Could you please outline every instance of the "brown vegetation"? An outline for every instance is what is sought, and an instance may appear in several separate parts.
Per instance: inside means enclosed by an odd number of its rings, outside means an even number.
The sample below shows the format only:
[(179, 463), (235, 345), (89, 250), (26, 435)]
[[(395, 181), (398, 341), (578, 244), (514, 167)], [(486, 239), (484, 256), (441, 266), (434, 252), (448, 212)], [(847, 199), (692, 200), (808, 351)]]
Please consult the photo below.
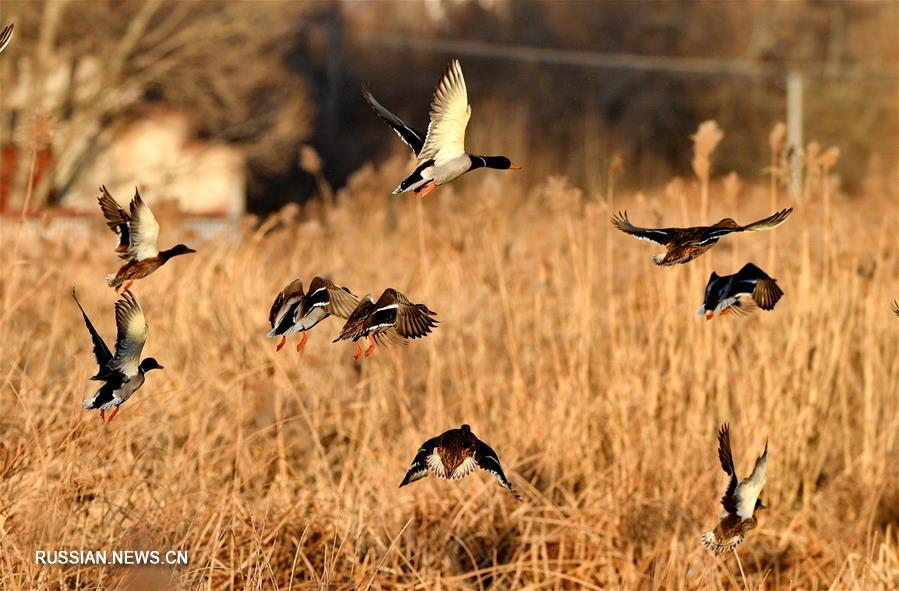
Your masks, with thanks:
[[(17, 261), (8, 247), (0, 249), (3, 313), (0, 319), (0, 587), (7, 590), (138, 588), (278, 589), (769, 588), (893, 589), (899, 582), (899, 441), (899, 324), (890, 311), (899, 271), (896, 205), (875, 194), (856, 200), (828, 192), (826, 174), (777, 233), (777, 249), (762, 235), (736, 236), (685, 268), (660, 269), (649, 261), (652, 248), (610, 228), (608, 203), (557, 178), (476, 173), (419, 201), (388, 194), (409, 163), (390, 159), (379, 171), (367, 165), (331, 203), (314, 202), (240, 234), (210, 241), (135, 286), (151, 329), (146, 351), (163, 365), (108, 426), (80, 408), (93, 369), (87, 334), (69, 294), (74, 284), (101, 333), (112, 338), (112, 293), (102, 279), (117, 263), (99, 213), (89, 236), (36, 234), (26, 225)], [(326, 273), (361, 295), (393, 286), (438, 312), (441, 325), (429, 338), (353, 363), (351, 344), (330, 344), (340, 325), (331, 318), (312, 330), (304, 356), (265, 338), (268, 304), (286, 280)], [(738, 470), (745, 473), (767, 437), (770, 447), (767, 511), (739, 551), (748, 580), (744, 584), (732, 555), (717, 560), (699, 546), (698, 534), (715, 523), (725, 479), (715, 453), (715, 430), (725, 420), (731, 421)], [(519, 504), (483, 472), (458, 483), (428, 479), (398, 491), (397, 487), (420, 441), (464, 422), (493, 445), (525, 503)], [(708, 322), (694, 315), (710, 269), (726, 274), (774, 255), (765, 268), (787, 292), (775, 311)], [(176, 570), (35, 566), (34, 550), (51, 549), (187, 549), (191, 565)], [(682, 226), (699, 216), (700, 184), (682, 180), (645, 195), (616, 194), (614, 206), (650, 222)], [(785, 204), (762, 186), (731, 187), (733, 206), (722, 202), (722, 184), (711, 180), (708, 216), (756, 219)], [(187, 241), (170, 222), (162, 221), (166, 242)], [(3, 226), (4, 246), (18, 232)]]

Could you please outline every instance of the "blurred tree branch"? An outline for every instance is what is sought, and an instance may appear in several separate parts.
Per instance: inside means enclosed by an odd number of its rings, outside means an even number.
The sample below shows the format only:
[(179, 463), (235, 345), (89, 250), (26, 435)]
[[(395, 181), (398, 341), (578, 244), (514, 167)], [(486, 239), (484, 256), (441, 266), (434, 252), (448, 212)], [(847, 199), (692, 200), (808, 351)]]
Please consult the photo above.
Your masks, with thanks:
[[(35, 203), (54, 203), (126, 125), (161, 105), (188, 112), (199, 136), (240, 144), (245, 148), (251, 169), (269, 175), (292, 165), (298, 147), (311, 131), (313, 109), (301, 78), (285, 66), (285, 58), (305, 16), (316, 8), (307, 2), (256, 2), (146, 0), (89, 2), (48, 0), (41, 2), (6, 2), (7, 19), (16, 23), (17, 40), (8, 57), (13, 66), (0, 70), (1, 85), (12, 90), (0, 105), (3, 125), (24, 152), (21, 128), (40, 113), (49, 114), (56, 123), (51, 142), (54, 166), (35, 189)], [(15, 196), (27, 182), (27, 172), (18, 166)]]

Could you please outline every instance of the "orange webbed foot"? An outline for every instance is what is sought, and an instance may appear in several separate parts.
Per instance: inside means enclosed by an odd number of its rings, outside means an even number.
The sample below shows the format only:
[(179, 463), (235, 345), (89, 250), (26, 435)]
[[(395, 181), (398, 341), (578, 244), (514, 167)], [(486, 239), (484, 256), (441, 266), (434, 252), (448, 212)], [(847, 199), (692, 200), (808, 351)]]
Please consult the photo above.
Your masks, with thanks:
[(359, 361), (362, 356), (363, 352), (361, 345), (357, 342), (359, 341), (354, 341), (355, 346), (354, 359), (355, 361)]
[(281, 335), (281, 339), (276, 348), (276, 352), (280, 351), (285, 345), (287, 340), (285, 336)]
[(423, 198), (424, 197), (435, 190), (436, 189), (438, 185), (431, 183), (424, 188), (418, 192), (419, 197)]
[(367, 357), (371, 355), (374, 351), (376, 346), (376, 342), (371, 338), (373, 337), (369, 337), (369, 341), (370, 343), (368, 347), (364, 352), (364, 356)]
[(117, 415), (120, 409), (120, 406), (116, 406), (113, 412), (109, 416), (107, 420), (106, 421), (107, 423), (111, 422), (113, 418)]
[(308, 338), (308, 333), (304, 332), (303, 335), (302, 340), (297, 344), (296, 348), (297, 352), (302, 352), (304, 349), (308, 341), (309, 337)]

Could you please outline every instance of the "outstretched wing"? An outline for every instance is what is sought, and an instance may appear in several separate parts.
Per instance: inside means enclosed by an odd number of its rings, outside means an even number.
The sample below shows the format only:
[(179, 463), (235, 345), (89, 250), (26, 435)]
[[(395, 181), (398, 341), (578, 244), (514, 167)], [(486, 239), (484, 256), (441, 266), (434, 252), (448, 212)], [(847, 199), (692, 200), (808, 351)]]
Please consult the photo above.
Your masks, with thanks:
[(373, 96), (367, 87), (363, 86), (362, 91), (363, 97), (380, 119), (393, 129), (404, 143), (408, 145), (416, 156), (420, 153), (424, 144), (424, 136), (417, 130), (409, 126), (398, 117), (381, 105)]
[[(756, 306), (766, 310), (772, 310), (784, 293), (777, 284), (776, 280), (767, 275), (762, 269), (752, 263), (746, 263), (732, 278), (732, 282), (727, 294), (735, 298), (745, 295), (749, 295)], [(741, 305), (748, 310), (753, 307), (747, 301)]]
[(105, 186), (100, 187), (101, 194), (98, 199), (104, 217), (109, 228), (116, 233), (118, 240), (116, 251), (121, 259), (129, 259), (130, 238), (131, 234), (130, 229), (131, 217), (112, 197)]
[(750, 476), (741, 481), (737, 488), (734, 497), (736, 501), (736, 514), (742, 519), (747, 519), (753, 516), (755, 508), (756, 502), (766, 482), (767, 468), (767, 441), (763, 454), (757, 458), (754, 468)]
[(130, 205), (130, 243), (128, 255), (138, 261), (157, 256), (159, 252), (157, 245), (157, 240), (159, 229), (158, 223), (149, 207), (144, 203), (137, 189)]
[(784, 293), (777, 283), (774, 279), (769, 278), (767, 279), (761, 279), (757, 280), (755, 287), (752, 293), (752, 299), (758, 306), (764, 310), (772, 310)]
[(776, 213), (766, 218), (741, 227), (740, 230), (749, 232), (766, 230), (775, 228), (785, 222), (790, 216), (793, 210), (792, 208), (787, 208)]
[(774, 228), (785, 222), (792, 212), (792, 208), (788, 208), (780, 211), (768, 217), (744, 226), (735, 225), (729, 226), (714, 226), (703, 228), (702, 239), (695, 244), (704, 245), (721, 237), (731, 233), (740, 232), (750, 232), (766, 230)]
[(612, 225), (624, 232), (634, 236), (639, 239), (645, 240), (662, 245), (666, 245), (672, 241), (674, 228), (661, 228), (655, 229), (638, 227), (631, 224), (626, 211), (618, 213), (611, 218)]
[(414, 339), (423, 337), (430, 333), (438, 324), (437, 320), (433, 318), (437, 314), (423, 304), (414, 304), (407, 299), (399, 293), (397, 313), (395, 324), (396, 330), (400, 337)]
[(497, 454), (491, 447), (482, 441), (479, 441), (478, 447), (475, 451), (475, 457), (478, 467), (494, 475), (500, 485), (511, 492), (520, 502), (523, 498), (515, 491), (510, 482), (505, 475), (503, 471)]
[(72, 296), (81, 311), (84, 321), (90, 333), (93, 345), (93, 352), (97, 363), (99, 367), (99, 371), (92, 379), (98, 379), (110, 370), (110, 364), (113, 359), (113, 355), (106, 344), (92, 324), (80, 303), (76, 295), (75, 289), (73, 286)]
[(117, 331), (115, 354), (111, 367), (126, 376), (133, 376), (137, 374), (140, 361), (140, 355), (148, 335), (148, 328), (144, 314), (136, 299), (130, 291), (125, 291), (122, 298), (116, 302), (115, 307)]
[(317, 308), (324, 308), (328, 313), (345, 319), (349, 317), (359, 304), (359, 299), (346, 288), (338, 286), (326, 278), (316, 276), (311, 282), (307, 296), (303, 299), (303, 305), (298, 318), (304, 318), (313, 310)]
[(453, 60), (436, 88), (431, 104), (430, 121), (426, 138), (418, 156), (419, 162), (434, 160), (437, 166), (465, 154), (464, 142), (466, 129), (471, 112), (468, 102), (466, 86), (458, 60)]
[(423, 443), (413, 460), (411, 465), (399, 487), (402, 487), (427, 476), (429, 469), (429, 464), (428, 459), (434, 452), (440, 438), (439, 436), (430, 439)]
[(0, 53), (4, 50), (10, 42), (13, 35), (14, 25), (10, 24), (3, 29), (0, 33)]
[(725, 510), (729, 513), (735, 513), (737, 510), (737, 501), (735, 497), (735, 493), (737, 488), (737, 478), (734, 465), (729, 434), (729, 425), (725, 422), (720, 429), (718, 435), (719, 446), (718, 451), (719, 460), (722, 468), (729, 477), (727, 490), (721, 500)]

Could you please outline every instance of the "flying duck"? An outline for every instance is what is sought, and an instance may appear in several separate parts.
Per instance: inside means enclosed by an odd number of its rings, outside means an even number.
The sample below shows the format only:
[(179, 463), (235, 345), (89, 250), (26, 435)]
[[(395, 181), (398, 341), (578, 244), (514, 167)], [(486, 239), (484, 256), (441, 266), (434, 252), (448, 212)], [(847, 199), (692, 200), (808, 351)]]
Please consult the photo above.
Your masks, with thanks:
[(738, 225), (731, 217), (723, 219), (711, 226), (706, 226), (687, 228), (664, 228), (652, 229), (633, 226), (628, 219), (626, 212), (617, 214), (611, 218), (611, 222), (616, 228), (637, 238), (666, 246), (666, 253), (654, 255), (652, 259), (655, 264), (662, 266), (669, 266), (686, 263), (703, 254), (718, 242), (721, 237), (730, 233), (758, 231), (775, 228), (784, 222), (792, 214), (792, 207), (778, 212), (768, 217), (745, 226)]
[[(80, 303), (73, 288), (72, 295), (81, 312), (93, 343), (93, 353), (99, 368), (97, 373), (89, 379), (105, 382), (91, 398), (85, 400), (82, 405), (84, 409), (99, 409), (101, 421), (110, 422), (119, 411), (120, 406), (143, 385), (146, 373), (152, 369), (164, 369), (154, 358), (149, 357), (141, 361), (140, 355), (148, 335), (148, 329), (143, 311), (130, 291), (125, 291), (122, 297), (115, 304), (117, 335), (114, 356), (92, 324)], [(106, 419), (105, 412), (115, 406), (111, 415)]]
[(381, 120), (391, 127), (412, 150), (418, 161), (417, 167), (392, 193), (397, 194), (411, 191), (423, 197), (440, 185), (447, 183), (474, 169), (487, 168), (504, 170), (521, 168), (504, 156), (481, 156), (466, 152), (464, 144), (466, 128), (471, 114), (464, 77), (458, 60), (453, 60), (435, 90), (431, 104), (430, 121), (426, 135), (407, 125), (378, 102), (367, 88), (363, 88), (363, 96)]
[(721, 500), (724, 510), (721, 514), (719, 523), (715, 529), (702, 534), (701, 541), (705, 548), (717, 554), (734, 550), (744, 539), (747, 532), (757, 526), (757, 518), (753, 515), (756, 511), (767, 508), (759, 497), (766, 482), (767, 462), (767, 441), (762, 455), (757, 459), (751, 475), (738, 483), (732, 456), (728, 424), (724, 423), (718, 433), (719, 448), (718, 453), (722, 468), (729, 476), (728, 488)]
[(8, 24), (0, 33), (0, 54), (7, 47), (11, 40), (13, 35), (14, 24)]
[[(741, 313), (749, 313), (757, 306), (764, 310), (772, 310), (783, 294), (776, 281), (758, 267), (751, 263), (747, 263), (735, 274), (723, 276), (719, 276), (713, 271), (706, 286), (704, 302), (697, 311), (698, 315), (705, 315), (707, 320), (713, 318), (716, 313), (720, 316), (730, 312)], [(749, 297), (751, 301), (740, 299), (744, 296)]]
[(387, 288), (375, 303), (369, 293), (359, 303), (347, 320), (339, 335), (333, 342), (344, 340), (352, 340), (356, 347), (354, 358), (358, 361), (363, 354), (359, 339), (368, 336), (369, 346), (363, 353), (367, 357), (373, 352), (377, 344), (387, 344), (398, 339), (414, 339), (426, 336), (439, 322), (432, 317), (437, 314), (423, 304), (414, 304), (406, 296), (392, 288)]
[(308, 293), (304, 293), (302, 280), (297, 278), (285, 287), (277, 296), (270, 309), (269, 320), (272, 330), (268, 333), (268, 337), (282, 336), (277, 348), (278, 352), (285, 345), (287, 336), (299, 332), (303, 332), (303, 337), (297, 345), (297, 351), (303, 351), (308, 340), (307, 331), (332, 314), (347, 319), (356, 307), (359, 301), (347, 288), (338, 286), (326, 278), (317, 276), (312, 279)]
[(496, 453), (493, 449), (474, 435), (467, 424), (463, 424), (460, 429), (451, 429), (438, 436), (425, 441), (421, 446), (403, 480), (398, 486), (402, 487), (425, 477), (430, 473), (441, 479), (460, 480), (479, 468), (487, 471), (494, 475), (501, 486), (507, 489), (521, 502), (522, 497), (515, 491), (503, 471)]
[(149, 207), (145, 204), (135, 187), (135, 195), (130, 204), (130, 214), (123, 209), (111, 196), (105, 186), (101, 186), (98, 200), (107, 224), (116, 234), (118, 238), (116, 250), (120, 258), (127, 261), (116, 274), (107, 276), (106, 283), (118, 291), (128, 290), (135, 280), (146, 277), (173, 257), (197, 252), (181, 243), (165, 251), (159, 251), (157, 245), (159, 225)]

